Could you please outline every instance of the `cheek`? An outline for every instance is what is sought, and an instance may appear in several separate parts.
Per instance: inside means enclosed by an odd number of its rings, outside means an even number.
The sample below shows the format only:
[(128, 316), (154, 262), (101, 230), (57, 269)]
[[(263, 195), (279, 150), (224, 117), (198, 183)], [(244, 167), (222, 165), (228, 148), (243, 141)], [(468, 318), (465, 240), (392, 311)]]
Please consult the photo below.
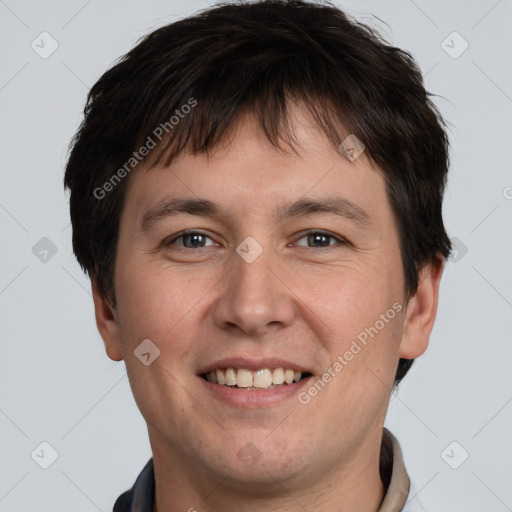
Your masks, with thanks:
[(399, 345), (401, 339), (404, 305), (401, 301), (401, 279), (391, 279), (393, 273), (380, 271), (385, 265), (380, 265), (346, 268), (341, 272), (333, 273), (330, 279), (325, 278), (321, 283), (325, 292), (321, 298), (314, 295), (315, 309), (322, 321), (326, 335), (324, 345), (329, 355), (330, 364), (339, 363), (331, 370), (336, 376), (334, 386), (328, 386), (333, 393), (332, 400), (347, 403), (356, 408), (361, 404), (367, 404), (375, 398), (375, 404), (378, 408), (393, 381)]
[[(195, 376), (187, 373), (193, 353), (191, 349), (197, 339), (198, 330), (193, 327), (201, 324), (198, 317), (201, 309), (201, 298), (205, 293), (203, 286), (194, 279), (185, 279), (182, 274), (172, 273), (167, 269), (150, 269), (146, 272), (140, 270), (143, 266), (135, 265), (120, 272), (116, 288), (119, 297), (118, 308), (118, 321), (125, 362), (133, 395), (138, 406), (145, 418), (150, 418), (166, 432), (174, 432), (178, 438), (182, 429), (189, 430), (194, 426), (186, 419), (195, 417), (186, 394), (182, 391), (194, 382)], [(160, 352), (155, 361), (146, 367), (133, 353), (142, 342), (147, 339), (154, 343)], [(176, 415), (172, 411), (182, 411), (183, 415)]]
[(170, 346), (174, 355), (180, 355), (188, 350), (193, 334), (191, 326), (197, 325), (203, 299), (211, 287), (202, 280), (163, 267), (154, 268), (140, 264), (127, 267), (120, 273), (116, 288), (119, 297), (118, 308), (118, 320), (121, 327), (123, 345), (132, 349), (144, 339), (150, 339), (165, 353), (170, 352)]
[(309, 283), (305, 283), (303, 291), (310, 305), (329, 326), (335, 342), (342, 348), (347, 341), (355, 338), (367, 328), (373, 326), (380, 316), (386, 312), (400, 296), (397, 292), (395, 284), (388, 280), (388, 275), (380, 269), (385, 267), (381, 263), (364, 265), (355, 263), (336, 269), (321, 277), (317, 276), (314, 287)]
[[(384, 421), (396, 370), (400, 332), (400, 318), (390, 304), (386, 310), (378, 308), (366, 311), (360, 308), (358, 304), (339, 321), (336, 327), (338, 336), (329, 346), (330, 367), (325, 370), (334, 375), (326, 386), (318, 395), (318, 399), (326, 415), (326, 423), (327, 434), (336, 437), (341, 429), (356, 435), (359, 430), (380, 421)], [(379, 318), (380, 311), (388, 312), (388, 324)]]

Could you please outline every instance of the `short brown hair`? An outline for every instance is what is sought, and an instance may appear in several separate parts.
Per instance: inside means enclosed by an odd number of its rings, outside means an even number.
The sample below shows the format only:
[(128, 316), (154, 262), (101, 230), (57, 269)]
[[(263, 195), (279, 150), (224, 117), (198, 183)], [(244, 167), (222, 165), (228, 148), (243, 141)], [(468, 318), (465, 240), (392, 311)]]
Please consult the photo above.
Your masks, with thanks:
[[(254, 2), (230, 2), (218, 5), (158, 29), (146, 36), (98, 80), (89, 93), (84, 111), (84, 119), (72, 141), (65, 174), (65, 185), (69, 190), (74, 252), (82, 268), (97, 280), (100, 291), (115, 306), (113, 280), (119, 225), (130, 170), (139, 158), (151, 166), (163, 161), (167, 165), (186, 148), (195, 154), (210, 151), (219, 143), (241, 113), (249, 111), (256, 115), (265, 134), (275, 147), (281, 147), (281, 140), (293, 146), (287, 123), (287, 107), (291, 99), (302, 101), (326, 135), (337, 148), (348, 132), (364, 142), (366, 153), (384, 173), (388, 194), (396, 221), (404, 270), (405, 298), (410, 299), (417, 290), (419, 270), (428, 263), (448, 257), (452, 248), (442, 220), (442, 202), (449, 164), (448, 145), (445, 123), (424, 87), (421, 72), (410, 54), (385, 42), (373, 29), (352, 19), (328, 1), (323, 5), (300, 0), (262, 0)], [(138, 151), (165, 122), (170, 126), (151, 151), (141, 158)], [(403, 379), (413, 361), (400, 359), (395, 383)], [(194, 106), (182, 117), (184, 105)], [(181, 118), (176, 124), (171, 122), (173, 116)]]

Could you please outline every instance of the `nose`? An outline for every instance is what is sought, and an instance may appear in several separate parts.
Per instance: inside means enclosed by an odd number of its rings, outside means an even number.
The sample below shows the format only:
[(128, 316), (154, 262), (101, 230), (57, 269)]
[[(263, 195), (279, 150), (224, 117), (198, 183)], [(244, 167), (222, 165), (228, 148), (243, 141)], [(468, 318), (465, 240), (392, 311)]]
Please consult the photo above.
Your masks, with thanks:
[(243, 252), (233, 254), (233, 264), (224, 281), (224, 288), (214, 306), (214, 320), (217, 327), (253, 336), (263, 335), (271, 330), (286, 327), (292, 323), (297, 310), (294, 296), (289, 282), (291, 269), (284, 263), (279, 261), (279, 255), (271, 249), (264, 249), (256, 259), (246, 258)]

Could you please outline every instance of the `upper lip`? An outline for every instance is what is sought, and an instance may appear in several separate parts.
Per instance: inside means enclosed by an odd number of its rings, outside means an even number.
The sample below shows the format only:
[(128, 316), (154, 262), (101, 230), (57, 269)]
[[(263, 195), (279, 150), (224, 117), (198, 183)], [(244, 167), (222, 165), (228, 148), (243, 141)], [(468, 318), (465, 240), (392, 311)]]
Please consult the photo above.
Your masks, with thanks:
[(261, 359), (242, 357), (234, 357), (230, 358), (225, 358), (214, 362), (203, 367), (197, 374), (202, 375), (218, 369), (233, 368), (242, 368), (254, 371), (262, 369), (273, 369), (278, 368), (291, 369), (305, 373), (312, 373), (312, 371), (306, 367), (300, 364), (280, 358), (259, 358)]

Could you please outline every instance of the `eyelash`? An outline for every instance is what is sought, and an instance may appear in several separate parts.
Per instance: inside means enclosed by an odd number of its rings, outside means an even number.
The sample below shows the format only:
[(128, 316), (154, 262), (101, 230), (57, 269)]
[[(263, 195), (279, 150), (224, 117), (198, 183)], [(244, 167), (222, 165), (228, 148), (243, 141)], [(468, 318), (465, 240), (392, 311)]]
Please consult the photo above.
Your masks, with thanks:
[[(310, 231), (303, 232), (302, 235), (298, 240), (302, 240), (304, 238), (314, 234), (320, 235), (329, 238), (337, 240), (341, 246), (347, 245), (350, 243), (342, 237), (335, 235), (325, 231), (319, 230), (308, 230)], [(194, 235), (194, 234), (203, 236), (212, 240), (211, 237), (200, 231), (192, 230), (183, 232), (169, 240), (164, 242), (164, 245), (168, 246), (171, 245), (178, 240), (190, 235)], [(318, 249), (329, 249), (337, 245), (329, 245), (325, 247), (316, 247)], [(180, 247), (180, 249), (186, 249), (195, 250), (204, 248), (206, 247), (199, 247), (195, 249), (184, 247)], [(315, 248), (315, 247), (306, 247), (309, 248)]]

